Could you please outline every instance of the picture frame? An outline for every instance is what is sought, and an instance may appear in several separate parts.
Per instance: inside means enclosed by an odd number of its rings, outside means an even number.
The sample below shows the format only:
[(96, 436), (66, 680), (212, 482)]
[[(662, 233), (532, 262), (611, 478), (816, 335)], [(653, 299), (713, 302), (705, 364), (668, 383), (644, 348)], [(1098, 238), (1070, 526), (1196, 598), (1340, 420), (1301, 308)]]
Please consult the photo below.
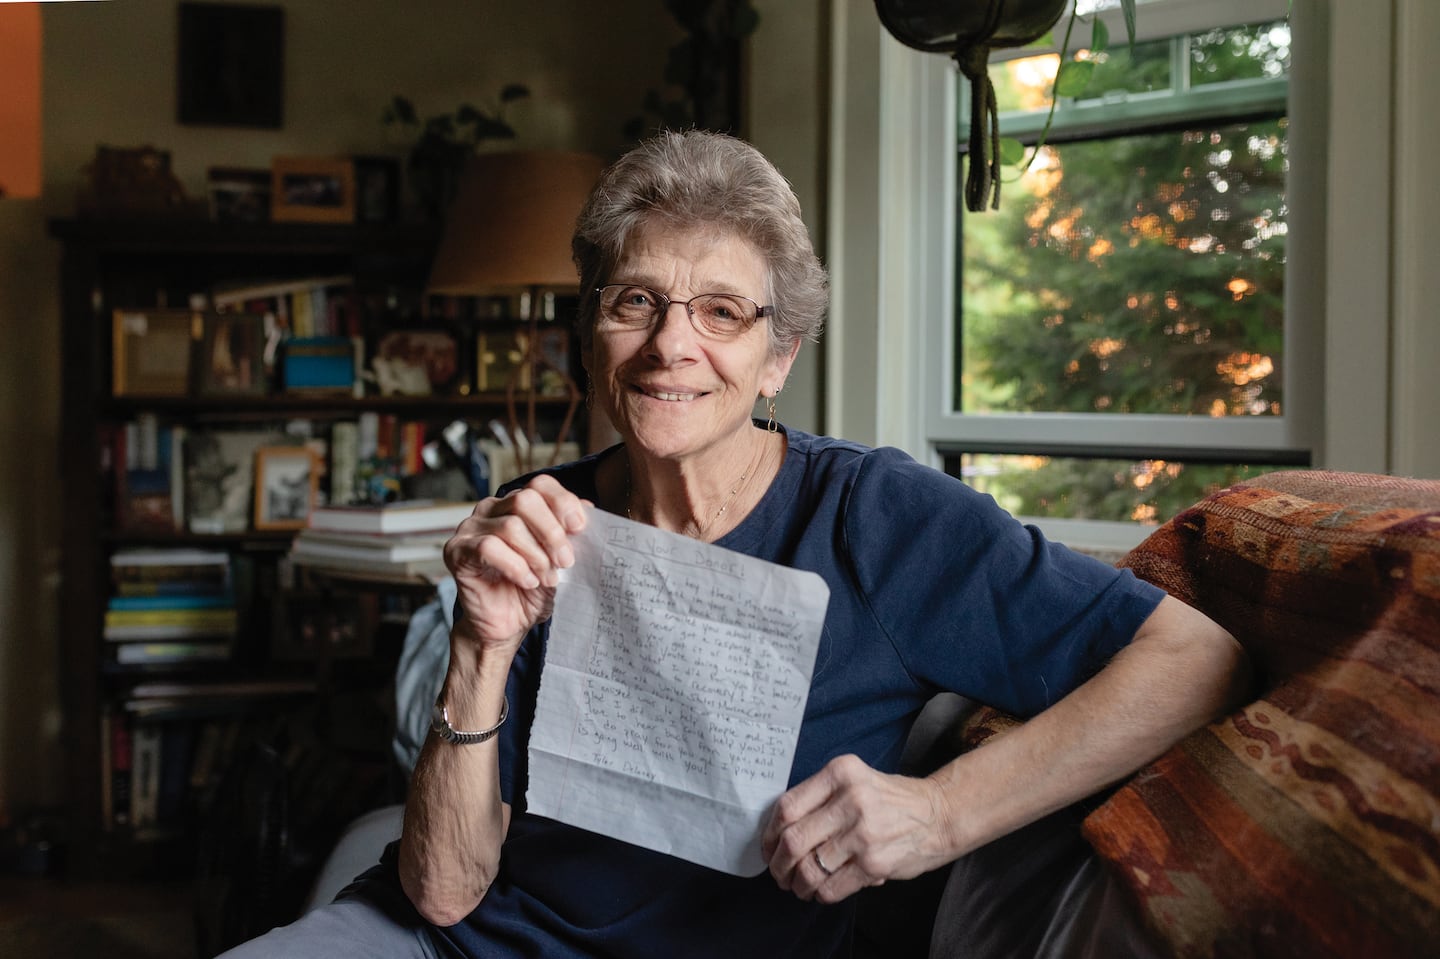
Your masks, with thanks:
[(428, 394), (441, 395), (447, 394), (456, 383), (460, 373), (460, 360), (459, 345), (455, 336), (442, 328), (393, 330), (382, 336), (377, 344), (372, 364), (379, 368), (383, 365), (403, 367), (423, 372), (424, 379), (429, 387)]
[(191, 310), (163, 309), (117, 309), (112, 312), (112, 395), (118, 397), (185, 397), (190, 390), (193, 346), (203, 315)]
[(181, 2), (178, 7), (177, 118), (180, 124), (278, 129), (283, 126), (284, 46), (284, 9), (279, 6)]
[(209, 429), (190, 431), (185, 440), (185, 490), (184, 497), (187, 529), (192, 533), (215, 534), (246, 532), (251, 528), (254, 500), (256, 451), (269, 446), (295, 446), (294, 442), (279, 430), (260, 430)]
[(207, 188), (210, 217), (214, 222), (235, 223), (255, 223), (268, 221), (270, 216), (272, 175), (270, 170), (260, 168), (213, 167), (207, 171)]
[(302, 529), (317, 501), (320, 466), (315, 451), (307, 446), (270, 446), (257, 449), (255, 456), (254, 508), (254, 527), (258, 530)]
[(267, 393), (267, 381), (265, 364), (266, 320), (264, 314), (244, 312), (204, 313), (200, 320), (200, 335), (196, 342), (192, 394), (199, 397), (236, 396), (258, 396)]
[(476, 388), (478, 392), (503, 393), (512, 385), (519, 390), (529, 390), (531, 365), (528, 361), (529, 338), (525, 330), (495, 330), (478, 333), (476, 337)]
[(354, 163), (346, 157), (276, 157), (271, 162), (271, 219), (276, 222), (350, 223), (355, 221), (356, 205)]

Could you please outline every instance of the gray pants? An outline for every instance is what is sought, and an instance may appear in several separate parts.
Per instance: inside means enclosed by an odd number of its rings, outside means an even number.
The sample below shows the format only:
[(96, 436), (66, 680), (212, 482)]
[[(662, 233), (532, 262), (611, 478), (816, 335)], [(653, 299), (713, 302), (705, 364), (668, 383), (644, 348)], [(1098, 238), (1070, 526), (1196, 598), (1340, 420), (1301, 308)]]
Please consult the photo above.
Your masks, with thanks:
[(313, 959), (453, 959), (455, 952), (433, 932), (432, 927), (406, 902), (393, 901), (386, 884), (362, 879), (341, 893), (334, 902), (311, 910), (295, 921), (228, 950), (218, 959)]

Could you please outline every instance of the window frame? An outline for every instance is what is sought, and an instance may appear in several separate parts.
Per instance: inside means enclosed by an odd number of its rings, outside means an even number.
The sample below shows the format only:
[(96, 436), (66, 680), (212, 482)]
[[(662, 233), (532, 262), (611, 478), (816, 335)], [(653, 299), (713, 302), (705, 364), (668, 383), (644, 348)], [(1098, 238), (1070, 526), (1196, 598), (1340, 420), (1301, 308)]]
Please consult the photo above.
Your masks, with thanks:
[[(1016, 453), (1270, 463), (1299, 466), (1313, 464), (1320, 438), (1319, 412), (1323, 389), (1323, 327), (1299, 318), (1322, 315), (1323, 297), (1313, 286), (1293, 281), (1310, 263), (1323, 262), (1324, 244), (1303, 231), (1316, 218), (1292, 202), (1288, 231), (1284, 370), (1287, 394), (1285, 411), (1279, 416), (1218, 418), (1160, 414), (1008, 413), (965, 414), (951, 409), (951, 385), (955, 370), (958, 294), (957, 179), (925, 185), (932, 199), (910, 209), (927, 222), (915, 230), (936, 244), (946, 235), (952, 255), (942, 271), (923, 273), (927, 260), (917, 257), (906, 282), (920, 286), (939, 284), (949, 292), (944, 310), (915, 315), (905, 339), (937, 345), (917, 353), (922, 363), (917, 410), (924, 424), (905, 438), (933, 465), (938, 465), (943, 452)], [(1285, 17), (1288, 0), (1162, 0), (1143, 6), (1137, 19), (1137, 41)], [(1292, 94), (1284, 110), (1290, 118), (1291, 164), (1286, 196), (1324, 197), (1323, 163), (1311, 164), (1316, 138), (1313, 108)], [(1053, 537), (1109, 550), (1132, 547), (1153, 528), (1136, 523), (1020, 517), (1039, 526)], [(1245, 102), (1273, 112), (1277, 99), (1260, 83), (1237, 99), (1233, 90), (1195, 98), (1246, 113)], [(1089, 119), (1110, 107), (1093, 107), (1078, 111), (1079, 121), (1057, 119), (1056, 140), (1093, 127)], [(928, 83), (945, 82), (955, 89), (947, 103), (955, 105), (959, 85), (953, 72), (919, 69)], [(1118, 10), (1103, 13), (1114, 44), (1126, 42)], [(948, 122), (932, 113), (924, 125), (948, 127), (954, 152), (959, 112)], [(1292, 48), (1299, 56), (1314, 56), (1292, 32)], [(1036, 54), (1032, 49), (1005, 52), (995, 60)], [(946, 99), (937, 90), (926, 100), (933, 106)], [(936, 189), (943, 189), (944, 201), (932, 200)]]

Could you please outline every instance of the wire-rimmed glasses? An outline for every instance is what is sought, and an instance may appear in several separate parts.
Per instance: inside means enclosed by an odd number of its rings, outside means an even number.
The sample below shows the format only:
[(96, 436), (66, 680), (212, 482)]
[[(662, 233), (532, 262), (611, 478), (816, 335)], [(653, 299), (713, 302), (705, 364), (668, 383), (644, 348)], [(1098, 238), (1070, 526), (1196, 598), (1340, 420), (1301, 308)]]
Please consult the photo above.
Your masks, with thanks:
[(717, 338), (728, 338), (742, 334), (759, 319), (773, 314), (774, 306), (761, 306), (751, 299), (740, 294), (724, 293), (701, 294), (684, 301), (673, 300), (664, 294), (645, 287), (631, 284), (611, 284), (595, 289), (599, 296), (599, 320), (602, 329), (627, 330), (647, 329), (675, 303), (684, 306), (693, 326), (698, 332)]

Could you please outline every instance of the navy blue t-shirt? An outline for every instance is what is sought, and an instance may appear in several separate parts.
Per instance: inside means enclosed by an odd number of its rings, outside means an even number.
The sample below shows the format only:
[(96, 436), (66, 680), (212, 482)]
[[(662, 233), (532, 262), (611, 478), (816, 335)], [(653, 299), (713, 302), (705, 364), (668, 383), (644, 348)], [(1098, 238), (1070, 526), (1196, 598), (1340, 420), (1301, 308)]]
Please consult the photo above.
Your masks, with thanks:
[[(1051, 543), (1001, 510), (992, 499), (894, 449), (879, 449), (788, 430), (788, 452), (775, 481), (751, 514), (717, 545), (822, 576), (832, 590), (790, 781), (794, 786), (840, 755), (852, 752), (876, 769), (895, 772), (910, 725), (930, 696), (948, 690), (1024, 717), (1042, 711), (1092, 675), (1127, 643), (1164, 594), (1129, 574)], [(549, 624), (541, 624), (526, 639), (509, 678), (510, 717), (500, 735), (500, 788), (513, 813), (496, 880), (477, 909), (458, 925), (436, 931), (464, 955), (478, 957), (823, 957), (846, 953), (854, 901), (828, 906), (804, 902), (778, 888), (768, 873), (742, 879), (526, 813), (526, 755)], [(595, 500), (595, 467), (613, 449), (551, 471), (577, 495)]]

